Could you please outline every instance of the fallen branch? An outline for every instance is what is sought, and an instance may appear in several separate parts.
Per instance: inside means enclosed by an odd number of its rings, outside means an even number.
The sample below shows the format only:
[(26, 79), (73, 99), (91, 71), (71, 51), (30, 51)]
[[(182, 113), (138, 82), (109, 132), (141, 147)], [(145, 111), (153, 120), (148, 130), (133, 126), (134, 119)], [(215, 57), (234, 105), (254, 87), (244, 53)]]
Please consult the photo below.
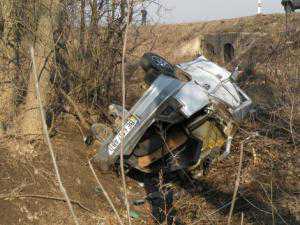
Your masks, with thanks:
[(242, 163), (243, 159), (244, 143), (241, 144), (241, 148), (239, 164), (237, 175), (237, 176), (235, 184), (235, 187), (232, 200), (231, 205), (230, 211), (228, 219), (228, 225), (232, 224), (231, 223), (232, 214), (233, 212), (235, 203), (238, 190), (240, 182), (241, 175)]
[(64, 196), (67, 203), (73, 219), (75, 224), (79, 225), (79, 223), (78, 219), (75, 214), (73, 207), (66, 191), (63, 185), (56, 160), (52, 145), (47, 127), (46, 121), (45, 118), (45, 113), (43, 107), (41, 96), (40, 92), (39, 81), (37, 73), (35, 58), (34, 50), (32, 46), (31, 46), (30, 50), (32, 61), (33, 70), (33, 74), (35, 79), (35, 87), (36, 95), (38, 100), (41, 116), (42, 123), (43, 127), (44, 137), (45, 135), (45, 140), (49, 148), (50, 153), (52, 160), (56, 176), (57, 179), (59, 184), (59, 187)]
[(84, 117), (80, 111), (77, 105), (70, 96), (65, 93), (61, 88), (60, 90), (62, 94), (69, 103), (70, 103), (79, 119), (79, 120), (81, 124), (85, 129), (89, 129), (89, 125), (88, 124), (84, 118)]
[[(66, 199), (58, 197), (49, 196), (45, 195), (25, 194), (19, 195), (12, 195), (10, 194), (4, 195), (5, 194), (1, 195), (0, 196), (1, 199), (10, 198), (34, 198), (47, 199), (61, 201), (66, 202)], [(71, 203), (76, 205), (85, 210), (93, 214), (97, 214), (94, 211), (88, 208), (78, 201), (70, 199), (70, 201)]]
[(229, 202), (228, 202), (211, 213), (206, 215), (205, 213), (205, 215), (207, 218), (203, 218), (199, 219), (191, 224), (192, 225), (200, 224), (198, 223), (201, 221), (206, 221), (207, 219), (208, 217), (209, 219), (209, 222), (211, 222), (215, 219), (210, 218), (212, 216), (224, 209), (228, 207), (232, 204), (232, 201), (231, 201)]
[(98, 178), (92, 165), (90, 160), (89, 159), (88, 163), (91, 170), (96, 180), (98, 185), (102, 191), (105, 197), (110, 205), (116, 216), (118, 220), (119, 224), (124, 225), (124, 224), (119, 215), (110, 197), (102, 184)]
[(126, 20), (126, 25), (123, 43), (122, 60), (122, 105), (123, 109), (121, 133), (121, 140), (120, 161), (120, 165), (122, 181), (123, 186), (124, 196), (127, 214), (128, 220), (129, 225), (131, 225), (130, 209), (130, 205), (128, 199), (126, 181), (125, 177), (124, 162), (124, 152), (125, 144), (124, 146), (125, 134), (125, 130), (124, 130), (126, 111), (125, 113), (126, 101), (126, 90), (125, 75), (125, 71), (126, 67), (125, 62), (126, 52), (127, 48), (128, 34), (130, 23), (130, 17), (132, 9), (132, 0), (128, 0), (126, 1), (128, 9)]
[(241, 225), (245, 224), (244, 223), (244, 213), (242, 211), (241, 218)]

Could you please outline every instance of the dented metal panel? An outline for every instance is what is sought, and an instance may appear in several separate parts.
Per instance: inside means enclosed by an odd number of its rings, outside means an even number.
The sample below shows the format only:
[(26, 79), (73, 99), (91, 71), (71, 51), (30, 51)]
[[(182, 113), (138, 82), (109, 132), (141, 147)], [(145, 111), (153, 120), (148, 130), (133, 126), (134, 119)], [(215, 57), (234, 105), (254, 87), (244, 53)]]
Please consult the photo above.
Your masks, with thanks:
[(190, 81), (183, 86), (174, 97), (182, 106), (181, 111), (184, 115), (184, 116), (188, 118), (209, 104), (209, 99), (207, 93), (198, 85), (194, 82)]
[[(128, 120), (125, 124), (125, 147), (124, 154), (130, 154), (136, 144), (142, 136), (148, 127), (154, 122), (156, 117), (156, 113), (162, 104), (166, 103), (168, 98), (171, 96), (181, 88), (183, 84), (178, 80), (167, 76), (161, 75), (154, 82), (149, 89), (145, 92), (143, 96), (133, 107), (130, 111), (130, 115)], [(106, 152), (111, 156), (115, 156), (119, 155), (120, 150), (121, 136), (120, 131), (111, 142), (103, 147), (101, 151)], [(137, 119), (129, 120), (132, 118), (136, 118)]]
[(184, 71), (190, 76), (191, 80), (195, 82), (207, 92), (211, 96), (227, 104), (233, 108), (237, 107), (242, 103), (239, 92), (230, 80), (231, 73), (225, 69), (210, 61), (205, 58), (202, 56), (191, 62), (183, 63), (176, 66)]
[(196, 80), (200, 83), (206, 82), (208, 78), (208, 80), (218, 83), (218, 82), (226, 80), (230, 77), (231, 73), (225, 69), (210, 61), (203, 56), (200, 56), (200, 57), (193, 61), (179, 64), (176, 66), (190, 75), (192, 80)]

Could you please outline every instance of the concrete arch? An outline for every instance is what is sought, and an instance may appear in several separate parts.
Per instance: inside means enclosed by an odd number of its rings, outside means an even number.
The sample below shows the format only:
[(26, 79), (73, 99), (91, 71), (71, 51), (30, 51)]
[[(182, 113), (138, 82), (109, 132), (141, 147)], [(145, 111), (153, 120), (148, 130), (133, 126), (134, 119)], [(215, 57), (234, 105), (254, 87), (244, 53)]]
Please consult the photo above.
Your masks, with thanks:
[(228, 43), (228, 42), (224, 44), (223, 50), (224, 58), (224, 62), (227, 63), (231, 62), (235, 56), (235, 49), (233, 44), (232, 43)]
[(256, 33), (234, 32), (225, 32), (221, 33), (200, 34), (196, 37), (185, 43), (178, 49), (176, 49), (176, 54), (181, 55), (191, 55), (195, 56), (201, 54), (205, 56), (210, 59), (220, 63), (228, 63), (238, 56), (248, 48), (247, 46), (251, 45), (256, 39), (261, 37), (266, 34), (260, 33)]

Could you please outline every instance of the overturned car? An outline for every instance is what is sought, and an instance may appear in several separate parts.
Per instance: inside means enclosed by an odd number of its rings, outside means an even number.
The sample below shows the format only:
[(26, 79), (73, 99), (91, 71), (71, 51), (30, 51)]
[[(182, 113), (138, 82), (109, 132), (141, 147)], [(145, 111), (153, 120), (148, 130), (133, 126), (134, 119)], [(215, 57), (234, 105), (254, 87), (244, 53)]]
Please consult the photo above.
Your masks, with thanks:
[[(172, 172), (185, 169), (195, 175), (208, 169), (213, 162), (223, 159), (230, 153), (231, 143), (239, 125), (243, 120), (249, 111), (252, 103), (250, 99), (234, 82), (238, 71), (232, 73), (201, 56), (193, 61), (180, 64), (174, 66), (163, 58), (153, 53), (145, 53), (140, 63), (145, 72), (145, 80), (149, 85), (148, 89), (130, 111), (126, 111), (126, 122), (124, 126), (124, 158), (126, 170), (136, 169), (146, 173), (150, 173), (159, 171)], [(94, 159), (101, 169), (106, 170), (113, 168), (118, 169), (120, 160), (121, 142), (121, 127), (116, 134), (111, 136), (103, 143)], [(122, 115), (122, 107), (112, 105), (118, 117)], [(176, 74), (180, 72), (186, 76), (185, 80), (179, 79)]]

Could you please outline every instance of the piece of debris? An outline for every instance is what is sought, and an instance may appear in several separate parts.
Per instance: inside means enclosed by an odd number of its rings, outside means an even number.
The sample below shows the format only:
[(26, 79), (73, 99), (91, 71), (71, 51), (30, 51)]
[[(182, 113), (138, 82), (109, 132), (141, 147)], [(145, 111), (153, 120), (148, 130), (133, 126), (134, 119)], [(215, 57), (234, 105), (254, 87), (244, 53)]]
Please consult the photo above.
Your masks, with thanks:
[(136, 219), (140, 218), (140, 214), (136, 211), (132, 210), (129, 211), (130, 217), (131, 217), (135, 219)]

